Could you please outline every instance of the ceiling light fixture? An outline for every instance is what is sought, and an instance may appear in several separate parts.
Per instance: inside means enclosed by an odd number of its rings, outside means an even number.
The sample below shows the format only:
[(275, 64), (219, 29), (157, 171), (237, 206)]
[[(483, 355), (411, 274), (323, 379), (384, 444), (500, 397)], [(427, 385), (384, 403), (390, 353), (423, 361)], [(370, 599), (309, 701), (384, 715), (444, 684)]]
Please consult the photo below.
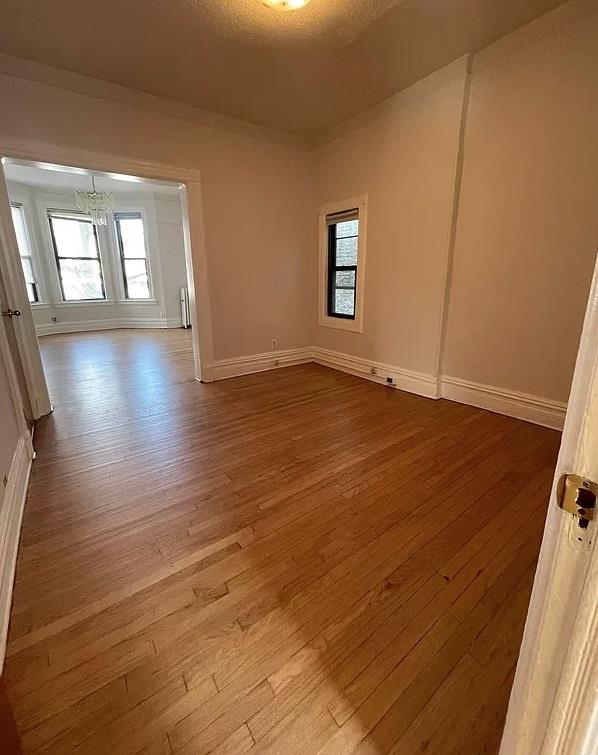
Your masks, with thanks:
[(90, 216), (94, 226), (107, 225), (107, 213), (114, 209), (114, 198), (112, 193), (108, 192), (100, 192), (96, 191), (94, 175), (91, 176), (92, 187), (92, 191), (76, 191), (75, 194), (77, 207)]
[(269, 7), (274, 8), (281, 11), (286, 11), (295, 10), (304, 7), (310, 0), (262, 0), (264, 4)]

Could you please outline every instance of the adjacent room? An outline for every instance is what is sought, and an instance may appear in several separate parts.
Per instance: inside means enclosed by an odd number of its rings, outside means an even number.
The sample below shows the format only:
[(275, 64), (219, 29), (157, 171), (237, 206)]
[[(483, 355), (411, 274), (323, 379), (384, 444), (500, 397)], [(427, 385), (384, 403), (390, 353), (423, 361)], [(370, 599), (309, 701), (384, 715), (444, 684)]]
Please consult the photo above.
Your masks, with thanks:
[(7, 22), (0, 26), (0, 417), (0, 751), (10, 754), (337, 754), (590, 755), (598, 742), (595, 501), (598, 494), (598, 149), (598, 2), (594, 0), (454, 0), (443, 4), (430, 0), (233, 0), (227, 3), (104, 3), (99, 6), (42, 0), (3, 0)]
[[(42, 165), (6, 160), (4, 168), (12, 218), (35, 331), (40, 343), (50, 400), (57, 417), (68, 411), (78, 421), (90, 421), (90, 414), (101, 414), (145, 400), (161, 361), (184, 353), (192, 356), (181, 364), (180, 376), (192, 380), (194, 375), (191, 334), (182, 330), (191, 328), (180, 187), (173, 183), (144, 181), (134, 177), (105, 177), (72, 166)], [(115, 380), (115, 373), (121, 368), (124, 374)], [(85, 397), (78, 406), (73, 398)], [(22, 393), (27, 404), (26, 384)]]

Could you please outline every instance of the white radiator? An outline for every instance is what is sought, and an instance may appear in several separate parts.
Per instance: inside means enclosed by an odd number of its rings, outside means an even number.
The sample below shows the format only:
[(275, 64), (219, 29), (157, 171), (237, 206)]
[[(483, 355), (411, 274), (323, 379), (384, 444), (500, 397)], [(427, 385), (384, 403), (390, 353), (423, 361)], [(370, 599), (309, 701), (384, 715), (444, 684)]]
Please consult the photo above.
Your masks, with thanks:
[(191, 324), (189, 302), (189, 296), (187, 288), (181, 288), (180, 291), (181, 316), (182, 322), (182, 327), (186, 328), (190, 328)]

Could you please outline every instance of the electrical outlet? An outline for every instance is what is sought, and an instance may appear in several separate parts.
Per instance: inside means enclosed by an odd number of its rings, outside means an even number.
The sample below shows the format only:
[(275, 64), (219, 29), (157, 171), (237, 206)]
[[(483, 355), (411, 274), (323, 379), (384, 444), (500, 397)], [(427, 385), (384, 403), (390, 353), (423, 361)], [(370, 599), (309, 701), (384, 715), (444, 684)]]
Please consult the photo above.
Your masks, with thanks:
[(377, 374), (377, 368), (373, 366), (371, 367), (370, 368), (370, 374), (375, 375)]
[(386, 384), (390, 386), (396, 386), (396, 378), (389, 376), (387, 376), (386, 379)]
[(272, 339), (272, 348), (276, 348), (278, 347), (278, 343), (277, 339)]
[(276, 367), (279, 366), (279, 361), (277, 358), (275, 361), (274, 359), (274, 364)]
[(51, 322), (53, 323), (57, 323), (58, 322), (58, 318), (56, 316), (52, 316), (51, 318)]

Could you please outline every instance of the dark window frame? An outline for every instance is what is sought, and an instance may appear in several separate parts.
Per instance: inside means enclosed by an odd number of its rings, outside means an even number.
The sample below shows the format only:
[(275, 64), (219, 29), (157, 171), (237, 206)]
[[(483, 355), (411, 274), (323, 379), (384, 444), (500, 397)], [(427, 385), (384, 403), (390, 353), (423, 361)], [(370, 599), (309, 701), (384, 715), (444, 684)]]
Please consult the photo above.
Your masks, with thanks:
[[(20, 211), (29, 248), (28, 250), (28, 254), (23, 255), (19, 246), (19, 255), (20, 259), (28, 259), (30, 264), (34, 280), (31, 284), (25, 279), (26, 286), (28, 291), (28, 299), (31, 304), (40, 303), (40, 296), (39, 285), (37, 281), (36, 267), (34, 263), (32, 251), (30, 247), (30, 242), (29, 231), (24, 207), (22, 203), (18, 202), (10, 202), (11, 210), (11, 220), (12, 218), (12, 208), (17, 209)], [(32, 299), (29, 298), (29, 286), (31, 286), (34, 298)]]
[[(72, 211), (64, 211), (53, 209), (48, 209), (47, 214), (53, 248), (61, 292), (63, 302), (73, 303), (82, 302), (96, 302), (107, 301), (104, 277), (98, 236), (96, 227), (88, 216), (83, 214)], [(98, 263), (101, 288), (103, 296), (99, 297), (76, 299), (67, 299), (65, 295), (60, 259), (71, 260), (85, 260), (83, 261), (96, 260)], [(77, 257), (71, 256), (60, 256), (57, 245), (52, 221), (53, 217), (64, 220), (68, 220), (76, 222), (85, 222), (92, 225), (94, 236), (96, 252), (97, 257), (81, 256)]]
[[(118, 212), (114, 214), (114, 222), (121, 264), (121, 268), (125, 297), (129, 301), (151, 301), (153, 296), (146, 246), (146, 257), (125, 257), (124, 246), (120, 224), (120, 219), (139, 219), (142, 221), (144, 234), (144, 244), (145, 242), (145, 223), (141, 212)], [(144, 261), (148, 292), (148, 296), (143, 298), (129, 296), (129, 289), (125, 261), (126, 260)]]
[[(327, 316), (333, 318), (356, 321), (357, 298), (358, 258), (355, 265), (336, 265), (337, 241), (336, 231), (338, 223), (345, 222), (349, 220), (359, 220), (359, 214), (357, 209), (348, 209), (348, 210), (326, 216), (327, 228)], [(335, 311), (335, 290), (353, 290), (353, 314), (340, 313)], [(336, 286), (336, 272), (354, 272), (354, 286)], [(359, 229), (356, 235), (341, 238), (357, 238), (357, 257), (359, 253)], [(346, 217), (350, 214), (354, 214), (354, 217)]]

